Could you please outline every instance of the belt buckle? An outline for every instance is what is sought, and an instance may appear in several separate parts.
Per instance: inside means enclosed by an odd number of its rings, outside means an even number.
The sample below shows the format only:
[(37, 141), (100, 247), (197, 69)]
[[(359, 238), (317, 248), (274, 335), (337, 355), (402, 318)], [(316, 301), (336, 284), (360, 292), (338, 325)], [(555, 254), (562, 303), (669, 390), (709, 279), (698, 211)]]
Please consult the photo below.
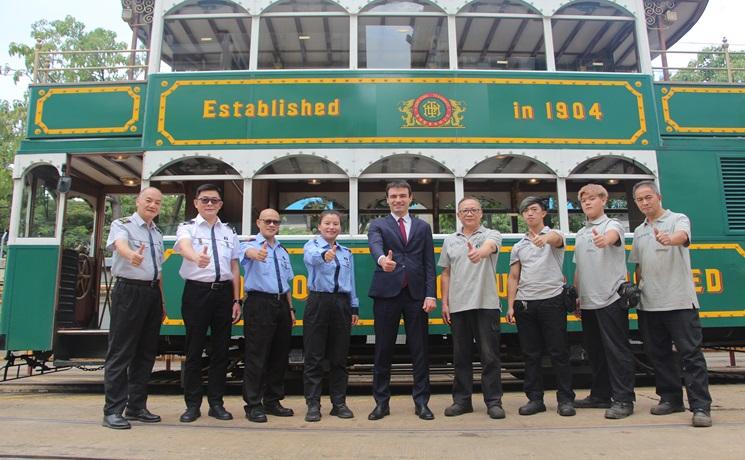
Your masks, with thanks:
[(277, 293), (276, 296), (277, 300), (280, 301), (281, 301), (282, 293)]
[(154, 288), (159, 286), (159, 282), (158, 280), (154, 280), (150, 282), (149, 285), (152, 288)]
[(211, 282), (210, 289), (213, 290), (218, 290), (222, 287), (222, 283), (218, 282), (213, 282), (212, 284)]

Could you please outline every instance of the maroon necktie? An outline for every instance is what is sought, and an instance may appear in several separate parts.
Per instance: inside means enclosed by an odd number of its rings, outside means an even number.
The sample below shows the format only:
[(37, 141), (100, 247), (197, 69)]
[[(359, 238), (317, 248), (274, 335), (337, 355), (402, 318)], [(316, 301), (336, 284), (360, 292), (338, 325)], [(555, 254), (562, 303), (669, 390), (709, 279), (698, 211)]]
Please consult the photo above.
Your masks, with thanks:
[[(405, 247), (407, 243), (407, 237), (404, 223), (404, 219), (402, 217), (398, 219), (399, 228), (403, 241)], [(402, 288), (406, 288), (408, 284), (408, 280), (406, 272), (404, 271), (403, 281), (402, 284)]]
[(405, 227), (404, 220), (402, 217), (398, 219), (399, 229), (401, 235), (405, 246), (407, 243), (407, 237)]

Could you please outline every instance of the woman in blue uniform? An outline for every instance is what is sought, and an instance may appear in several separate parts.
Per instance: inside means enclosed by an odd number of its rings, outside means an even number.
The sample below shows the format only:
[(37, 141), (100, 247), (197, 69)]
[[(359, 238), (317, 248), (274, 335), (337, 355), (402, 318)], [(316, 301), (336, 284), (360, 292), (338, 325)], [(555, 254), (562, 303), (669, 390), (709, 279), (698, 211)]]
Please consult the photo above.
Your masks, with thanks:
[(359, 302), (356, 293), (353, 260), (351, 250), (338, 244), (336, 239), (341, 230), (341, 214), (333, 210), (326, 210), (320, 215), (319, 234), (304, 245), (304, 262), (308, 272), (308, 282), (309, 294), (303, 316), (304, 344), (304, 391), (308, 410), (305, 420), (313, 423), (321, 419), (320, 401), (322, 376), (323, 372), (322, 361), (327, 358), (329, 365), (329, 389), (332, 406), (330, 414), (342, 418), (353, 418), (353, 413), (346, 405), (346, 391), (348, 379), (346, 364), (350, 341), (351, 326), (358, 323)]

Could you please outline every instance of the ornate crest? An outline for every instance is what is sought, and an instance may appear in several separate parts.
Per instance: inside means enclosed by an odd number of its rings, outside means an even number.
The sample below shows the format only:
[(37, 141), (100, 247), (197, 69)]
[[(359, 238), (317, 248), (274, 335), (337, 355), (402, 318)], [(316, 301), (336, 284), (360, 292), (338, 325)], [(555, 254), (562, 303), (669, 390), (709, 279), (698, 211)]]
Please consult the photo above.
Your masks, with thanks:
[(402, 114), (403, 128), (462, 128), (463, 114), (466, 110), (465, 105), (462, 101), (451, 100), (437, 93), (432, 92), (428, 92), (415, 99), (410, 99), (402, 102), (398, 108)]

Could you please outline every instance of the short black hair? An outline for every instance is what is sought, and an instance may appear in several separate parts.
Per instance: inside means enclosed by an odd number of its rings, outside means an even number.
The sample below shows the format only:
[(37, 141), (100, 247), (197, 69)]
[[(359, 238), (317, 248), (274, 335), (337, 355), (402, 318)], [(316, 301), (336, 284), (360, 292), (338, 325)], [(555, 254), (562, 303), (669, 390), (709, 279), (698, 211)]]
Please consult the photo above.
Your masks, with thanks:
[(323, 211), (322, 211), (319, 217), (319, 224), (323, 221), (324, 217), (332, 215), (337, 216), (340, 222), (341, 223), (343, 219), (342, 215), (339, 211), (332, 209), (327, 209)]
[(199, 196), (202, 192), (209, 191), (216, 191), (220, 197), (221, 199), (222, 197), (222, 193), (221, 189), (217, 185), (210, 183), (206, 183), (201, 185), (197, 188), (195, 193), (195, 197), (199, 197)]
[(407, 181), (401, 180), (397, 180), (399, 181), (394, 181), (387, 183), (386, 188), (386, 198), (388, 195), (388, 193), (391, 188), (406, 188), (408, 191), (410, 197), (412, 194), (412, 190), (410, 185)]
[(519, 206), (519, 211), (521, 215), (529, 206), (534, 204), (538, 204), (544, 212), (548, 210), (547, 204), (544, 198), (535, 196), (529, 196), (522, 200)]

